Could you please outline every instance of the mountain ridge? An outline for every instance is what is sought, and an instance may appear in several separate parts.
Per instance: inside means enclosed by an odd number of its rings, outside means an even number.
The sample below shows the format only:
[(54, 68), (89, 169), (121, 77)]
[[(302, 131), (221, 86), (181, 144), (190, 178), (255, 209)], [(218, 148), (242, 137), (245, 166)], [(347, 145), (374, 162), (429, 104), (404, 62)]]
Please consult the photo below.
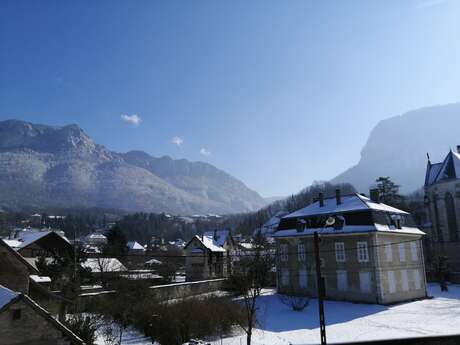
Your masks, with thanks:
[(366, 143), (361, 151), (361, 156), (359, 162), (332, 179), (331, 183), (340, 183), (347, 182), (353, 184), (357, 190), (366, 191), (375, 181), (379, 176), (390, 176), (394, 182), (400, 185), (403, 193), (412, 193), (423, 186), (427, 161), (426, 153), (429, 153), (432, 163), (442, 160), (451, 148), (460, 143), (460, 103), (451, 103), (444, 105), (438, 105), (420, 108), (380, 121), (371, 131)]
[(36, 205), (54, 207), (64, 206), (69, 207), (95, 207), (114, 208), (131, 211), (165, 212), (181, 214), (202, 213), (230, 213), (252, 211), (265, 205), (263, 198), (234, 177), (208, 163), (200, 162), (191, 162), (185, 159), (175, 160), (168, 156), (154, 157), (143, 151), (129, 151), (125, 153), (119, 153), (108, 150), (105, 146), (96, 143), (76, 124), (61, 126), (50, 126), (17, 120), (0, 121), (0, 206), (18, 208)]

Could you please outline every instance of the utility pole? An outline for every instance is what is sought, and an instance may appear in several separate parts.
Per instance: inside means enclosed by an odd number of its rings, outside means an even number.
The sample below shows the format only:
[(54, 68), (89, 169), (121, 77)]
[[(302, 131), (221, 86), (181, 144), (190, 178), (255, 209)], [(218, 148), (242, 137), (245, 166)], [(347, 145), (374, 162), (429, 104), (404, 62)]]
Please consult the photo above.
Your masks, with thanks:
[(326, 329), (324, 311), (324, 305), (323, 301), (324, 295), (324, 283), (323, 279), (321, 275), (321, 262), (319, 252), (319, 244), (320, 240), (319, 237), (318, 232), (314, 232), (314, 242), (315, 260), (316, 266), (317, 286), (317, 290), (319, 313), (320, 329), (321, 345), (327, 345), (326, 338)]

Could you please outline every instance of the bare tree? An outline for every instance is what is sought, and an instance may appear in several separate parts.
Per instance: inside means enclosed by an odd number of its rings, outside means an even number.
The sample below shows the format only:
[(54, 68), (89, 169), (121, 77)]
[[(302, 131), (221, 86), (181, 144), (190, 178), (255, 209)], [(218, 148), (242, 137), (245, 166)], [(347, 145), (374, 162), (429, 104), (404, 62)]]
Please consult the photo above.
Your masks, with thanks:
[(231, 280), (234, 289), (242, 296), (245, 315), (244, 322), (240, 323), (240, 327), (245, 331), (247, 340), (247, 345), (251, 345), (253, 330), (256, 324), (257, 301), (261, 295), (262, 289), (270, 284), (270, 272), (274, 265), (274, 256), (271, 251), (270, 245), (262, 235), (258, 234), (253, 241), (252, 250), (245, 253), (238, 261), (238, 267), (232, 275)]
[(293, 291), (288, 291), (288, 293), (286, 294), (278, 294), (278, 297), (282, 303), (286, 305), (295, 311), (301, 311), (307, 307), (309, 303), (309, 298), (305, 296), (302, 296), (297, 294)]

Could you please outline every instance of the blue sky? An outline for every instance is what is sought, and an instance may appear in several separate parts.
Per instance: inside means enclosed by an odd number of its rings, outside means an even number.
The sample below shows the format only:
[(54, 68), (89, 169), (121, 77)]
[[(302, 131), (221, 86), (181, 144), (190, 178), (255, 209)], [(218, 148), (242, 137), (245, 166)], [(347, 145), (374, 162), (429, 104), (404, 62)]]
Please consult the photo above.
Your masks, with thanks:
[(237, 177), (264, 196), (285, 195), (296, 192), (316, 180), (329, 179), (356, 163), (371, 129), (379, 120), (424, 106), (460, 101), (460, 2), (450, 0), (366, 1), (131, 1), (3, 1), (0, 6), (0, 119), (16, 118), (33, 122), (57, 125), (77, 123), (98, 142), (115, 151), (143, 150), (153, 155), (207, 161)]

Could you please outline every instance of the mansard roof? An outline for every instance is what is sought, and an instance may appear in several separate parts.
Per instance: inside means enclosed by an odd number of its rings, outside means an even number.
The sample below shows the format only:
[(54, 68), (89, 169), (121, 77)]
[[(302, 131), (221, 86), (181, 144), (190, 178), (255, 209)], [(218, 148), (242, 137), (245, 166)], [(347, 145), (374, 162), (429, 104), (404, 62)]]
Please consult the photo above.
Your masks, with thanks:
[(283, 218), (292, 218), (313, 216), (320, 215), (325, 215), (333, 213), (340, 213), (373, 209), (374, 210), (402, 214), (407, 214), (407, 212), (382, 203), (378, 203), (373, 201), (367, 197), (358, 193), (356, 193), (349, 195), (341, 196), (341, 203), (337, 205), (337, 201), (335, 197), (327, 198), (324, 199), (324, 205), (321, 207), (319, 201), (314, 202), (306, 207), (284, 216)]
[(438, 163), (432, 164), (428, 162), (426, 174), (425, 179), (425, 187), (429, 186), (444, 180), (453, 179), (460, 179), (460, 153), (455, 152), (451, 149), (450, 151), (442, 162)]

